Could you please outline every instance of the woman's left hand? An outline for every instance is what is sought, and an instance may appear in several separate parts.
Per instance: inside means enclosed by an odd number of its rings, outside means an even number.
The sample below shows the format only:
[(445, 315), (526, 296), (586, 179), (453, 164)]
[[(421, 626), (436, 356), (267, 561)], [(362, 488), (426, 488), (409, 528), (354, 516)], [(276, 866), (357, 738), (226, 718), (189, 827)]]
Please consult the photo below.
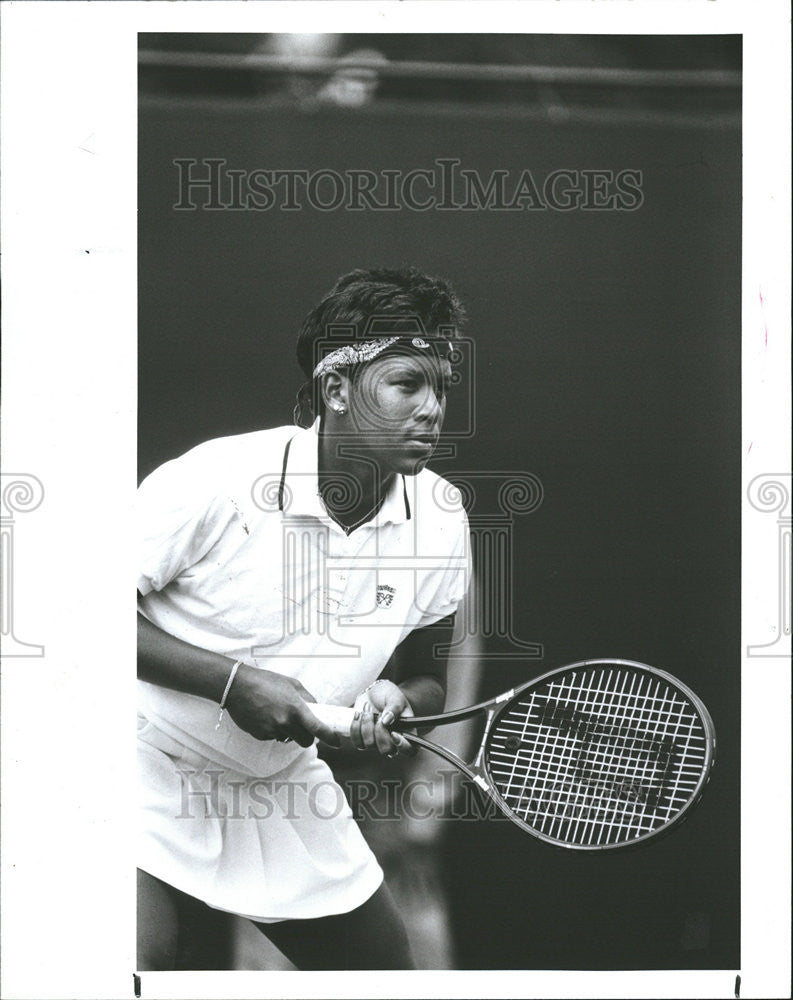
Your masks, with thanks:
[[(380, 680), (360, 694), (353, 705), (356, 714), (350, 730), (350, 738), (358, 750), (374, 748), (381, 754), (392, 758), (400, 755), (413, 756), (416, 750), (401, 734), (392, 732), (391, 727), (398, 718), (413, 716), (413, 711), (405, 695), (399, 686), (388, 680)], [(375, 714), (379, 715), (375, 722)]]

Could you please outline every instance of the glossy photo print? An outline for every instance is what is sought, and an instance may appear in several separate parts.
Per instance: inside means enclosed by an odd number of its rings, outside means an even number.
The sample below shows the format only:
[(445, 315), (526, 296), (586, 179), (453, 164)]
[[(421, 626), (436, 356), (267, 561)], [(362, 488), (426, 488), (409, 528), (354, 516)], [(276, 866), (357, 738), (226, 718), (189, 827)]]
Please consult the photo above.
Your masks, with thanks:
[(727, 0), (591, 4), (576, 0), (357, 2), (3, 2), (2, 11), (2, 628), (2, 995), (33, 1000), (496, 997), (779, 998), (790, 995), (790, 289), (789, 10), (776, 0), (752, 8)]
[[(740, 478), (741, 38), (736, 36), (141, 34), (139, 41), (139, 458), (144, 514), (142, 735), (154, 847), (144, 849), (139, 917), (146, 968), (698, 969), (738, 967)], [(461, 719), (431, 735), (469, 768), (412, 742), (405, 713), (428, 717), (506, 695), (510, 710)], [(150, 625), (221, 657), (204, 687), (157, 664), (180, 654)], [(283, 718), (294, 698), (351, 708), (337, 748), (324, 728)], [(162, 947), (191, 918), (193, 953)], [(240, 659), (225, 721), (213, 729), (228, 674)], [(509, 703), (509, 691), (567, 665), (559, 675)], [(274, 673), (272, 686), (247, 694), (254, 668)], [(169, 899), (178, 917), (165, 935), (157, 916)]]

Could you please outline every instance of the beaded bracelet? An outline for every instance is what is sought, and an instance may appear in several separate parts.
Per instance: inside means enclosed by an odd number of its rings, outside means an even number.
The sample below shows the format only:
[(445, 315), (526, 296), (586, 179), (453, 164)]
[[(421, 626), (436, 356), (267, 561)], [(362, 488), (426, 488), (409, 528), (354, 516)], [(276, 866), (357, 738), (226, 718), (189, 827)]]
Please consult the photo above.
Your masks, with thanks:
[(384, 682), (388, 682), (386, 678), (378, 678), (365, 688), (360, 694), (365, 694), (378, 684)]
[[(394, 683), (385, 678), (378, 678), (364, 689), (355, 699), (356, 704), (361, 697), (365, 695), (374, 687), (379, 683), (383, 682), (390, 683)], [(403, 717), (408, 718), (415, 715), (409, 701), (402, 713)]]

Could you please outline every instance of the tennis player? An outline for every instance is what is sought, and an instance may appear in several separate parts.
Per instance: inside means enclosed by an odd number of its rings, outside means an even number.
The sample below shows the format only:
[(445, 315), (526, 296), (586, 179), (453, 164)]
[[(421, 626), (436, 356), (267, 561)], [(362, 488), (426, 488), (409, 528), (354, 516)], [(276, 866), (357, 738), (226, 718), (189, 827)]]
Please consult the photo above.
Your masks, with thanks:
[(307, 379), (298, 396), (295, 425), (211, 440), (158, 468), (139, 490), (139, 746), (143, 827), (139, 865), (139, 968), (174, 969), (189, 933), (182, 915), (198, 907), (249, 917), (299, 969), (406, 969), (414, 967), (404, 928), (377, 861), (361, 835), (340, 787), (317, 752), (316, 740), (336, 743), (336, 737), (310, 710), (313, 702), (355, 706), (352, 740), (356, 747), (390, 757), (410, 752), (408, 741), (390, 729), (397, 718), (443, 711), (446, 663), (435, 648), (451, 641), (454, 614), (469, 581), (467, 515), (444, 480), (426, 468), (443, 424), (454, 334), (464, 318), (462, 306), (446, 282), (411, 269), (358, 270), (342, 277), (302, 323), (296, 354)]

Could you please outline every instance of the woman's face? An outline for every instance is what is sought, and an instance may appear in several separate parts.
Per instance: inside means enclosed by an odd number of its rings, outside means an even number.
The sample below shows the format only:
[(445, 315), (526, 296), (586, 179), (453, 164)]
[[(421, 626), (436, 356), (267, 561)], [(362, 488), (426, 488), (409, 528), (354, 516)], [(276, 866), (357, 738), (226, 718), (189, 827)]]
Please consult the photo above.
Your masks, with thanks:
[(416, 474), (424, 467), (435, 449), (444, 419), (446, 406), (446, 393), (451, 379), (451, 364), (432, 353), (422, 354), (410, 351), (373, 359), (362, 366), (349, 383), (347, 427), (357, 446), (377, 463), (382, 473)]

